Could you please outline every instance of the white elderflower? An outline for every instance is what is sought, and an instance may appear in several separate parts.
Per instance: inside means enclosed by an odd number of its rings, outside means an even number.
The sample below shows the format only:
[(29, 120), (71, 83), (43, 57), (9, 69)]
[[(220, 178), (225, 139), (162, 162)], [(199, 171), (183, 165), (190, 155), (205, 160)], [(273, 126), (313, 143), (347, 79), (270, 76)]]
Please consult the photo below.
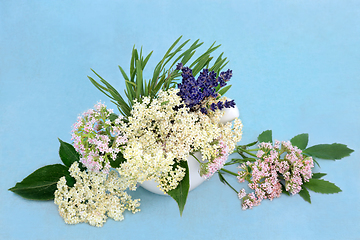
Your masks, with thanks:
[(138, 199), (133, 200), (125, 191), (128, 185), (125, 179), (119, 178), (117, 173), (115, 171), (111, 171), (108, 176), (104, 173), (100, 173), (80, 171), (78, 166), (78, 162), (74, 162), (69, 169), (70, 175), (75, 178), (76, 182), (73, 187), (67, 187), (65, 177), (60, 178), (57, 184), (57, 189), (55, 192), (55, 198), (54, 202), (59, 206), (59, 212), (61, 216), (67, 224), (75, 224), (83, 222), (86, 222), (93, 226), (102, 227), (108, 217), (112, 218), (117, 221), (124, 220), (123, 213), (126, 209), (134, 213), (140, 211), (138, 208), (140, 204)]
[(142, 103), (136, 102), (133, 106), (128, 124), (121, 129), (127, 137), (128, 141), (123, 152), (124, 157), (127, 161), (121, 164), (121, 166), (117, 169), (121, 175), (131, 180), (131, 186), (135, 187), (136, 183), (152, 179), (158, 182), (161, 189), (165, 192), (175, 188), (185, 175), (183, 168), (179, 167), (173, 168), (173, 165), (181, 160), (187, 160), (189, 154), (196, 151), (200, 151), (203, 155), (203, 159), (211, 161), (219, 157), (219, 140), (223, 139), (230, 151), (234, 151), (235, 145), (241, 138), (241, 124), (240, 120), (236, 120), (233, 127), (231, 123), (223, 125), (219, 123), (219, 119), (223, 116), (223, 112), (218, 110), (205, 115), (198, 111), (192, 111), (183, 105), (181, 97), (178, 95), (179, 89), (170, 89), (166, 91), (160, 91), (157, 98), (151, 100), (147, 97), (143, 98)]

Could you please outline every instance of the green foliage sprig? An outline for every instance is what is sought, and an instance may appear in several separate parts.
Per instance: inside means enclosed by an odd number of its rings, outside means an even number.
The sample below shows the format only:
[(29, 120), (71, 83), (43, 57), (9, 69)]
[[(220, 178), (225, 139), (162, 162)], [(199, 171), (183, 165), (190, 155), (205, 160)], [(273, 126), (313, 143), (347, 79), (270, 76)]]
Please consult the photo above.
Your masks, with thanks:
[[(10, 188), (9, 190), (25, 198), (33, 200), (50, 200), (54, 199), (54, 194), (57, 188), (57, 183), (61, 177), (66, 176), (67, 185), (70, 187), (74, 186), (75, 182), (74, 178), (70, 176), (69, 172), (69, 168), (75, 161), (79, 162), (80, 157), (72, 145), (63, 141), (59, 139), (60, 144), (59, 153), (60, 158), (64, 165), (60, 164), (47, 165), (38, 169), (25, 178), (20, 182), (16, 183), (14, 187)], [(81, 170), (85, 169), (80, 163), (79, 165)]]
[[(336, 160), (349, 156), (354, 151), (343, 144), (336, 143), (330, 144), (318, 144), (307, 148), (309, 137), (307, 133), (303, 133), (294, 137), (290, 140), (291, 144), (301, 150), (303, 155), (311, 157), (318, 166), (319, 164), (315, 159)], [(303, 181), (299, 195), (307, 202), (311, 203), (310, 194), (308, 190), (318, 193), (329, 194), (341, 192), (340, 188), (334, 184), (321, 178), (327, 175), (324, 173), (313, 173), (311, 178), (307, 181)], [(248, 162), (254, 162), (258, 160), (257, 155), (252, 152), (260, 150), (249, 148), (259, 143), (273, 143), (271, 130), (266, 130), (259, 135), (256, 141), (246, 145), (237, 146), (235, 152), (239, 154), (240, 158), (235, 158), (224, 165), (226, 166), (236, 164), (242, 164)], [(224, 174), (230, 174), (234, 176), (239, 176), (239, 175), (224, 168), (223, 168), (218, 172), (220, 181), (227, 185), (236, 192), (240, 193), (226, 181)], [(281, 183), (283, 186), (282, 193), (290, 195), (290, 191), (286, 191), (285, 186), (282, 181)], [(251, 171), (250, 167), (247, 171)]]
[[(134, 100), (141, 102), (143, 97), (148, 96), (152, 98), (156, 97), (159, 90), (167, 90), (176, 86), (177, 81), (181, 74), (179, 70), (173, 69), (176, 64), (180, 62), (185, 65), (192, 59), (196, 51), (203, 43), (199, 39), (195, 41), (187, 48), (183, 49), (190, 39), (180, 43), (182, 36), (180, 36), (170, 47), (166, 52), (162, 59), (158, 63), (155, 68), (151, 79), (146, 80), (143, 75), (144, 69), (150, 58), (153, 52), (150, 52), (148, 55), (144, 56), (141, 47), (140, 52), (134, 46), (132, 51), (130, 65), (130, 72), (128, 76), (122, 67), (118, 66), (121, 73), (125, 81), (125, 85), (126, 89), (124, 91), (126, 98), (121, 96), (121, 94), (96, 72), (91, 69), (100, 80), (100, 82), (95, 81), (92, 77), (88, 76), (91, 82), (113, 102), (117, 106), (119, 111), (124, 117), (128, 117), (134, 104)], [(226, 57), (224, 58), (222, 53), (213, 61), (211, 61), (215, 58), (210, 55), (222, 45), (215, 45), (215, 41), (207, 50), (192, 62), (189, 66), (193, 71), (194, 76), (198, 74), (203, 68), (207, 68), (211, 71), (218, 73), (226, 66), (228, 62)], [(230, 86), (228, 86), (222, 90), (222, 94), (228, 90)]]

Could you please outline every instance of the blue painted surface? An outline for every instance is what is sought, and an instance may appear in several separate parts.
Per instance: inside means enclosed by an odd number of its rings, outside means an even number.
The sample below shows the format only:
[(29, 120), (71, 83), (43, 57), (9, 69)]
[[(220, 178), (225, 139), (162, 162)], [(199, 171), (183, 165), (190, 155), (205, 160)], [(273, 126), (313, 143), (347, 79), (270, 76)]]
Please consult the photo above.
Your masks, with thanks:
[[(220, 1), (151, 1), (9, 1), (1, 0), (0, 5), (0, 191), (0, 239), (250, 239), (360, 239), (359, 177), (360, 159), (360, 1)], [(134, 215), (127, 213), (123, 222), (109, 221), (100, 229), (84, 224), (66, 225), (58, 214), (56, 205), (51, 202), (38, 202), (25, 200), (7, 190), (39, 167), (59, 162), (57, 137), (69, 142), (71, 127), (78, 115), (100, 100), (114, 107), (88, 80), (91, 67), (121, 91), (124, 86), (117, 64), (128, 68), (132, 46), (143, 46), (145, 53), (155, 50), (145, 74), (150, 79), (152, 69), (174, 40), (181, 35), (192, 40), (199, 38), (204, 42), (203, 50), (215, 41), (222, 44), (216, 55), (224, 51), (230, 62), (227, 66), (233, 70), (232, 87), (227, 96), (237, 101), (244, 126), (243, 143), (251, 142), (264, 130), (272, 128), (274, 139), (287, 140), (299, 133), (307, 132), (310, 136), (310, 145), (338, 142), (346, 144), (355, 151), (351, 156), (339, 161), (320, 161), (321, 167), (319, 171), (328, 173), (325, 179), (335, 183), (344, 191), (339, 194), (327, 195), (312, 193), (312, 205), (297, 196), (283, 196), (272, 201), (266, 201), (252, 210), (242, 211), (236, 195), (215, 177), (190, 193), (183, 216), (179, 216), (176, 204), (171, 198), (155, 195), (140, 188), (133, 196), (142, 198), (141, 212)], [(243, 186), (232, 181), (239, 188)]]

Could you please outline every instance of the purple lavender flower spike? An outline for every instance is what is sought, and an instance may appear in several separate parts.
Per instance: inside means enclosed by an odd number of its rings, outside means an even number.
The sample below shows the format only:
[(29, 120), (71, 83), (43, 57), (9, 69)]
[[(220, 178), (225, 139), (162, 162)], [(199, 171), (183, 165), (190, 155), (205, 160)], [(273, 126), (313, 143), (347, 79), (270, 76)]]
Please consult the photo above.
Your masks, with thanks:
[(202, 111), (200, 112), (206, 115), (207, 113), (207, 109), (203, 107), (203, 109), (202, 107), (200, 111)]
[(212, 103), (210, 107), (212, 111), (214, 111), (218, 108), (217, 107), (216, 103)]
[[(182, 82), (178, 84), (179, 91), (178, 94), (182, 99), (185, 105), (192, 111), (196, 111), (200, 110), (203, 114), (207, 114), (207, 108), (204, 104), (206, 103), (209, 98), (217, 98), (219, 94), (217, 93), (215, 88), (218, 86), (222, 87), (226, 85), (228, 80), (232, 77), (232, 71), (228, 70), (225, 72), (221, 72), (219, 78), (214, 71), (209, 72), (209, 69), (203, 69), (200, 73), (197, 79), (194, 78), (192, 71), (189, 67), (184, 67), (182, 63), (178, 63), (176, 69), (181, 70), (182, 72)], [(221, 110), (225, 107), (234, 107), (235, 103), (230, 101), (228, 102), (220, 102), (211, 104), (210, 108), (213, 112), (217, 109)]]
[(224, 105), (222, 101), (219, 101), (217, 104), (218, 109), (221, 110), (224, 108)]
[(220, 76), (225, 82), (229, 81), (232, 76), (232, 70), (228, 69), (226, 72), (222, 72), (221, 71)]
[(234, 100), (228, 101), (230, 100), (226, 100), (225, 103), (225, 108), (234, 108), (236, 104), (235, 104)]
[(183, 64), (181, 62), (177, 64), (176, 69), (177, 70), (181, 70), (183, 68)]

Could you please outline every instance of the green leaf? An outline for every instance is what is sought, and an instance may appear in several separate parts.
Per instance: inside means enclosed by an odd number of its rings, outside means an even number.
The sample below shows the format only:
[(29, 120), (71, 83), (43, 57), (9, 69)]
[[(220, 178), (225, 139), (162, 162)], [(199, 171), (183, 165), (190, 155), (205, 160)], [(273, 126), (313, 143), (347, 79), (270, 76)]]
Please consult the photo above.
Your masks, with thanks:
[(323, 159), (327, 159), (334, 160), (343, 158), (350, 155), (354, 150), (350, 149), (346, 145), (337, 143), (332, 143), (334, 144), (321, 144), (310, 147), (304, 150), (303, 152), (314, 157), (315, 157)]
[(52, 165), (48, 165), (38, 169), (25, 178), (22, 182), (18, 182), (14, 187), (9, 189), (11, 191), (25, 198), (35, 200), (49, 200), (54, 199), (54, 193), (57, 188), (57, 183), (62, 176), (68, 176), (67, 179), (71, 178), (68, 172), (68, 168), (66, 166), (59, 164)]
[(133, 76), (132, 76), (134, 72), (135, 60), (135, 56), (137, 53), (136, 48), (135, 50), (135, 46), (134, 44), (132, 51), (130, 63), (130, 74), (131, 80), (133, 80)]
[(208, 63), (212, 60), (212, 56), (211, 58), (209, 53), (208, 55), (201, 56), (201, 58), (199, 58), (199, 61), (192, 69), (193, 76), (196, 76)]
[(106, 90), (107, 92), (107, 88), (104, 87), (94, 80), (92, 77), (88, 76), (89, 79), (94, 86), (104, 94), (111, 99), (115, 99), (114, 98), (110, 96), (110, 95), (105, 92)]
[(119, 165), (123, 163), (126, 162), (126, 159), (124, 158), (122, 153), (120, 151), (117, 155), (116, 159), (114, 160), (116, 161), (110, 161), (110, 166), (114, 168), (117, 168), (121, 166)]
[(152, 50), (146, 57), (144, 61), (143, 62), (143, 70), (144, 68), (151, 56), (153, 52)]
[(118, 115), (114, 113), (111, 113), (108, 118), (109, 118), (110, 121), (115, 121), (118, 117)]
[(119, 70), (120, 70), (122, 75), (125, 80), (129, 81), (129, 79), (122, 67), (119, 65), (118, 66)]
[(264, 131), (258, 136), (258, 140), (260, 143), (263, 142), (268, 142), (272, 143), (272, 130), (267, 130), (265, 131)]
[[(196, 59), (189, 67), (189, 68), (193, 68), (194, 65), (199, 63), (205, 59), (209, 57), (207, 56), (210, 56), (210, 53), (214, 51), (221, 46), (220, 44), (214, 47), (214, 46), (216, 42), (214, 42), (209, 48), (209, 49)], [(194, 76), (196, 75), (195, 73)]]
[[(203, 46), (203, 42), (199, 43), (200, 40), (198, 38), (187, 50), (183, 52), (184, 53), (179, 56), (183, 55), (183, 59), (182, 57), (181, 62), (184, 64), (182, 65), (186, 65), (187, 62), (192, 58), (195, 53), (197, 48), (199, 48), (202, 44)], [(191, 64), (195, 64), (195, 60), (194, 62)]]
[(211, 71), (215, 71), (213, 72), (217, 73), (217, 77), (219, 75), (218, 73), (220, 69), (221, 65), (223, 65), (226, 60), (226, 58), (222, 59), (222, 57), (224, 53), (222, 52), (218, 57), (215, 62), (213, 66), (209, 69), (209, 73)]
[(133, 85), (135, 88), (137, 85), (135, 83), (127, 80), (125, 80), (125, 83), (128, 84)]
[(306, 201), (310, 203), (311, 203), (311, 200), (310, 195), (307, 189), (303, 187), (302, 187), (301, 191), (299, 193), (300, 196)]
[(115, 100), (117, 102), (111, 101), (111, 102), (115, 103), (118, 107), (121, 114), (125, 116), (125, 117), (130, 115), (131, 108), (127, 104), (115, 88), (114, 88), (105, 80), (98, 74), (92, 69), (91, 69), (98, 78), (100, 78), (101, 82), (106, 86), (104, 86), (98, 83), (92, 78), (88, 76), (88, 77), (90, 80), (94, 85), (97, 88), (107, 96), (111, 99)]
[(292, 138), (290, 141), (292, 145), (297, 147), (302, 150), (304, 150), (306, 147), (308, 143), (308, 134), (306, 133), (302, 133), (304, 134), (300, 134)]
[(318, 179), (328, 174), (324, 173), (313, 173), (312, 178), (314, 179)]
[(61, 159), (65, 166), (70, 167), (75, 161), (79, 162), (80, 157), (78, 153), (75, 149), (71, 144), (65, 142), (58, 138), (59, 142), (60, 142), (59, 155)]
[(307, 188), (312, 191), (319, 193), (329, 194), (341, 192), (341, 189), (338, 187), (333, 183), (326, 181), (322, 179), (310, 179), (309, 182), (304, 183), (303, 186)]
[(189, 170), (188, 166), (187, 161), (180, 161), (179, 165), (183, 168), (185, 168), (185, 175), (176, 188), (167, 192), (167, 194), (171, 196), (177, 203), (179, 208), (180, 214), (181, 217), (185, 206), (189, 190), (190, 185), (189, 180)]
[(220, 95), (221, 96), (222, 96), (229, 90), (232, 85), (227, 85), (229, 86), (226, 86), (220, 89), (218, 92)]
[(138, 60), (136, 62), (136, 97), (139, 102), (141, 102), (141, 96), (143, 92), (143, 80), (141, 62), (142, 61)]

